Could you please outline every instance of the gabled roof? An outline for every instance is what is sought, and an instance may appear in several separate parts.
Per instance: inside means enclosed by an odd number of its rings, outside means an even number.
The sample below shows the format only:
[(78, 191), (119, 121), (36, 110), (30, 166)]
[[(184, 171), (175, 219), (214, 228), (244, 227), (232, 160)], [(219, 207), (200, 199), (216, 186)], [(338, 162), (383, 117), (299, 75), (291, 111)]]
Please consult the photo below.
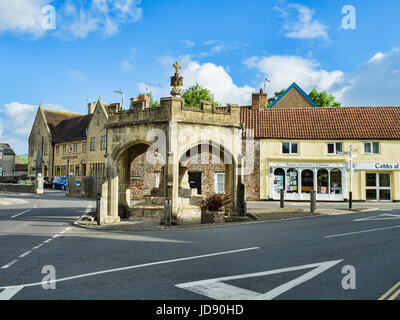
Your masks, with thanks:
[(3, 149), (3, 154), (6, 155), (15, 155), (15, 152), (14, 151), (8, 143), (0, 143), (0, 148)]
[(86, 131), (91, 119), (92, 119), (93, 114), (88, 114), (90, 115), (86, 115), (68, 119), (61, 121), (55, 128), (55, 132), (53, 135), (53, 142), (57, 143), (58, 142), (65, 142), (78, 140), (82, 140), (86, 139)]
[[(318, 106), (302, 89), (294, 82), (269, 106), (269, 108), (273, 108), (290, 90), (295, 89), (314, 107), (318, 108)], [(296, 107), (294, 106), (293, 106), (291, 107)]]
[(77, 118), (75, 117), (84, 116), (81, 114), (72, 113), (60, 111), (47, 110), (43, 109), (43, 113), (46, 119), (48, 126), (53, 137), (54, 139), (55, 131), (55, 127), (62, 121), (68, 119)]
[(241, 107), (241, 122), (245, 129), (253, 129), (255, 138), (278, 139), (327, 139), (325, 140), (337, 139), (350, 140), (355, 139), (400, 140), (400, 107), (340, 107), (336, 108), (284, 109), (251, 110), (250, 108)]

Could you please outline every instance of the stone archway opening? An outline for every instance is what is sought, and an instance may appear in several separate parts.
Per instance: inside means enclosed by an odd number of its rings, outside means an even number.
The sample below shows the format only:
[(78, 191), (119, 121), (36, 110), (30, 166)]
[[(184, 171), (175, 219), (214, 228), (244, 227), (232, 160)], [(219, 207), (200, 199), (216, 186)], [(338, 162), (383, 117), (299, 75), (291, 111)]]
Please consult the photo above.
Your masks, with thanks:
[(225, 206), (225, 215), (231, 215), (234, 209), (235, 193), (235, 170), (236, 166), (235, 161), (231, 153), (222, 146), (210, 142), (205, 143), (198, 143), (183, 153), (179, 159), (179, 181), (178, 220), (191, 220), (188, 222), (199, 222), (201, 219), (201, 211), (200, 209), (201, 201), (211, 194), (216, 193), (224, 194), (231, 197), (231, 203)]

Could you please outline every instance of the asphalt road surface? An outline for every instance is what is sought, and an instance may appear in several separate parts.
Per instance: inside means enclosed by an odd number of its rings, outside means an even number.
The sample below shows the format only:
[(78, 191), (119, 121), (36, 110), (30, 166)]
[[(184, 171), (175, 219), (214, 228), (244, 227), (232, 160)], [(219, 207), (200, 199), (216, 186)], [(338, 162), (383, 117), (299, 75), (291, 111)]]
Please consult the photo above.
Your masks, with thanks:
[(239, 300), (250, 299), (319, 300), (400, 299), (400, 212), (395, 209), (337, 216), (325, 216), (284, 221), (262, 222), (205, 228), (159, 231), (121, 232), (83, 229), (71, 224), (96, 205), (94, 201), (54, 196), (57, 194), (41, 196), (0, 193), (0, 299), (6, 300), (31, 299), (154, 299), (181, 300), (226, 299)]

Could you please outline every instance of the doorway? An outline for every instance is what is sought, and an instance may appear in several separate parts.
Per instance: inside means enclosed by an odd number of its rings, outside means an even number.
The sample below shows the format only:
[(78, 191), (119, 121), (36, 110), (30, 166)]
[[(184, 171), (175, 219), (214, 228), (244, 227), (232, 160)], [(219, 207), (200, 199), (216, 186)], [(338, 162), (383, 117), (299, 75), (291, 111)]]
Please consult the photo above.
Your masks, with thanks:
[(201, 194), (201, 176), (202, 176), (201, 172), (188, 172), (188, 176), (190, 188), (192, 189), (196, 188), (197, 190), (197, 194)]
[(366, 173), (366, 201), (392, 201), (391, 192), (392, 194), (391, 185), (391, 173)]

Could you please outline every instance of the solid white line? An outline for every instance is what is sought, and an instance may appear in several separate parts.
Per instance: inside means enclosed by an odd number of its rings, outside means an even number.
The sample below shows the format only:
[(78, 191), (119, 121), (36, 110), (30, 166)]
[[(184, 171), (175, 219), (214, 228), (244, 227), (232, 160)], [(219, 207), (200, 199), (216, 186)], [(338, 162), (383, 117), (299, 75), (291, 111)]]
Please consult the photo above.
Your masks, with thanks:
[(48, 239), (44, 241), (43, 242), (43, 243), (47, 243), (51, 241), (53, 239), (51, 238)]
[(12, 265), (18, 261), (19, 260), (15, 260), (11, 261), (11, 262), (7, 264), (0, 268), (2, 269), (6, 269), (10, 267)]
[(19, 257), (22, 258), (28, 255), (33, 251), (31, 250), (28, 251), (20, 255)]
[[(222, 255), (235, 253), (248, 251), (255, 250), (259, 249), (259, 247), (250, 247), (252, 248), (247, 248), (227, 251), (208, 254), (175, 259), (148, 263), (137, 265), (106, 270), (95, 272), (78, 275), (74, 276), (41, 282), (18, 285), (16, 286), (27, 287), (37, 286), (41, 285), (77, 279), (87, 277), (99, 275), (109, 273), (122, 271), (152, 266), (171, 263), (183, 261), (199, 259), (209, 257)], [(6, 289), (16, 287), (15, 285), (13, 286), (8, 286), (0, 287), (0, 289)]]
[(358, 234), (372, 232), (376, 231), (392, 229), (396, 228), (400, 228), (400, 225), (395, 225), (397, 226), (392, 226), (383, 228), (379, 228), (366, 230), (359, 231), (346, 233), (333, 235), (324, 236), (324, 238), (331, 238), (344, 236)]
[(27, 209), (29, 210), (26, 210), (18, 214), (14, 215), (10, 217), (11, 219), (19, 216), (30, 211), (31, 211), (31, 209)]
[(23, 289), (23, 286), (20, 286), (16, 287), (11, 287), (6, 289), (1, 292), (0, 293), (0, 300), (9, 300), (22, 289)]

